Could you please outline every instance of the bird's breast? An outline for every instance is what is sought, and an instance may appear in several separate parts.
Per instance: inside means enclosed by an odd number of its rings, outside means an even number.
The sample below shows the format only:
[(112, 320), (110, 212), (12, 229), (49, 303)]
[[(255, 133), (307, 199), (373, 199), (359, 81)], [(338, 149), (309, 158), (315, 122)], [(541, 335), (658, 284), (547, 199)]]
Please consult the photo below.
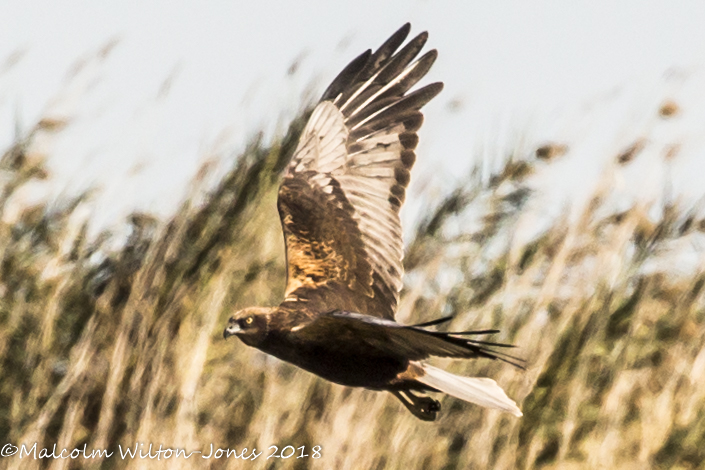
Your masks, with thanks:
[(282, 336), (269, 338), (259, 346), (260, 350), (299, 367), (335, 383), (348, 386), (364, 387), (372, 389), (385, 389), (402, 372), (408, 367), (408, 361), (402, 358), (384, 354), (363, 345), (353, 344), (349, 345), (334, 338), (324, 342), (308, 342), (302, 343)]

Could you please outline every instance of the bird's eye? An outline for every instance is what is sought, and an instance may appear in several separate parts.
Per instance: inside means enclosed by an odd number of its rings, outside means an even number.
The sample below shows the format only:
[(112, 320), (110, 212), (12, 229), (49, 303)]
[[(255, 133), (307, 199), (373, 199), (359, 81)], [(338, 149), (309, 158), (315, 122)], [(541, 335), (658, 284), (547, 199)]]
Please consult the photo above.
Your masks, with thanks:
[(248, 325), (251, 325), (254, 321), (253, 317), (250, 316), (245, 319), (245, 323)]

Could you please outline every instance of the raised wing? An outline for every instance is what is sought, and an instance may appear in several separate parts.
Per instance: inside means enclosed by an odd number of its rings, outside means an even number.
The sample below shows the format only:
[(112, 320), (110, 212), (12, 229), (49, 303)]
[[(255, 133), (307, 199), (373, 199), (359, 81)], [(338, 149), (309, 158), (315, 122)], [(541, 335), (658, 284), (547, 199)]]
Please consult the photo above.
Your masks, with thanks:
[(288, 278), (285, 303), (304, 301), (314, 310), (338, 308), (390, 319), (394, 317), (402, 282), (403, 246), (399, 210), (403, 202), (418, 138), (416, 133), (424, 119), (419, 109), (442, 90), (442, 83), (435, 83), (406, 94), (426, 74), (438, 54), (433, 49), (412, 63), (426, 42), (427, 33), (418, 35), (397, 51), (408, 35), (411, 26), (406, 24), (373, 53), (368, 50), (350, 63), (331, 84), (314, 110), (302, 134), (297, 148), (280, 187), (278, 205), (287, 247)]

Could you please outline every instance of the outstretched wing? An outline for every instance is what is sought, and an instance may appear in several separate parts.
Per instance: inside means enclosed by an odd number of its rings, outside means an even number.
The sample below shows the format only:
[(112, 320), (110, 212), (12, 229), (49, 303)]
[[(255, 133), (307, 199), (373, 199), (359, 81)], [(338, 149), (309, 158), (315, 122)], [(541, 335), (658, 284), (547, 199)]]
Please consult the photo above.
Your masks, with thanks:
[(278, 205), (287, 247), (288, 278), (285, 302), (306, 302), (311, 310), (339, 308), (390, 319), (394, 316), (402, 283), (403, 246), (399, 214), (409, 179), (409, 172), (415, 160), (414, 148), (419, 140), (416, 133), (424, 119), (419, 109), (441, 91), (442, 83), (435, 83), (407, 93), (428, 71), (438, 54), (433, 49), (412, 63), (426, 42), (427, 33), (418, 35), (397, 51), (408, 35), (411, 26), (406, 24), (373, 53), (368, 50), (350, 63), (329, 86), (307, 123), (280, 187)]
[(422, 360), (431, 356), (455, 358), (483, 358), (496, 359), (523, 368), (523, 360), (498, 350), (496, 348), (513, 348), (513, 345), (480, 340), (471, 338), (497, 333), (499, 330), (487, 330), (452, 332), (443, 332), (428, 330), (421, 326), (407, 326), (399, 324), (394, 321), (361, 314), (341, 311), (324, 313), (300, 328), (296, 329), (293, 333), (298, 340), (307, 343), (325, 343), (331, 348), (335, 348), (339, 344), (348, 349), (357, 347), (364, 351), (376, 350), (385, 355), (395, 356), (408, 360)]

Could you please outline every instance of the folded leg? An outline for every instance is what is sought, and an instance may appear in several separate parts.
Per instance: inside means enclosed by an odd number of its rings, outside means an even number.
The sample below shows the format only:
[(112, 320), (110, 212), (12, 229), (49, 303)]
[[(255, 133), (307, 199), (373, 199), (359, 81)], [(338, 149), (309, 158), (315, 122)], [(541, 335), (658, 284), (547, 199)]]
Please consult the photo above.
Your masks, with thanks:
[(441, 408), (440, 402), (428, 396), (417, 396), (408, 390), (396, 391), (390, 391), (406, 406), (408, 410), (418, 418), (425, 421), (434, 421)]

